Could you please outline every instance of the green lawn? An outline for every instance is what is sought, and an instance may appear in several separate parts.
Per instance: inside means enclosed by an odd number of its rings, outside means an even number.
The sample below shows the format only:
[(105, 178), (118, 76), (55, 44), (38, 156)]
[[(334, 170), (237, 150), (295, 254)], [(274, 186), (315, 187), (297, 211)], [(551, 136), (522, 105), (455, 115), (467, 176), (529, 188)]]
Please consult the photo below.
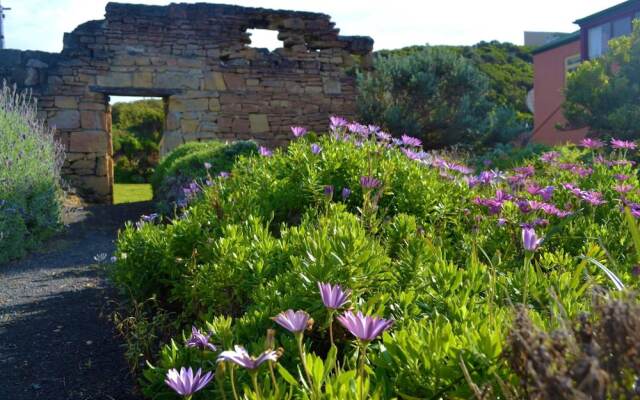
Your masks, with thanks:
[(152, 199), (152, 190), (150, 184), (134, 184), (114, 183), (114, 204), (119, 204), (137, 202), (148, 201)]

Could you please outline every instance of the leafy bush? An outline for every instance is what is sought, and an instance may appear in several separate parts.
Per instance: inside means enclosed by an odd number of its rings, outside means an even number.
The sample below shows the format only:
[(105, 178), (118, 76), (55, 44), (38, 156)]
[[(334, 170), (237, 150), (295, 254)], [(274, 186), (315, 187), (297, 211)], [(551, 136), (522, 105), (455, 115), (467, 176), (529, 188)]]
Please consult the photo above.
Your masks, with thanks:
[[(491, 102), (500, 106), (512, 106), (526, 120), (531, 120), (532, 116), (526, 105), (526, 95), (533, 87), (533, 61), (532, 48), (525, 46), (519, 46), (511, 43), (494, 41), (488, 42), (483, 41), (471, 46), (434, 46), (452, 51), (470, 61), (479, 70), (489, 78), (489, 88), (488, 97)], [(425, 46), (412, 46), (394, 50), (383, 50), (375, 53), (377, 57), (404, 57), (423, 50)]]
[(628, 139), (640, 137), (640, 87), (637, 82), (640, 75), (640, 21), (636, 20), (632, 35), (618, 38), (609, 42), (610, 50), (601, 57), (582, 63), (574, 73), (570, 74), (567, 83), (566, 94), (566, 100), (563, 106), (565, 116), (573, 127), (589, 126), (592, 135), (613, 135)]
[(171, 211), (175, 204), (186, 202), (186, 197), (183, 189), (194, 182), (204, 186), (206, 178), (230, 170), (235, 160), (240, 156), (252, 154), (257, 151), (257, 146), (252, 141), (240, 141), (230, 144), (226, 144), (219, 142), (212, 141), (210, 142), (190, 142), (178, 147), (166, 156), (158, 166), (151, 180), (155, 199), (158, 201), (159, 207), (162, 211), (167, 212)]
[(487, 97), (490, 82), (471, 62), (447, 49), (432, 47), (427, 47), (406, 57), (376, 58), (374, 72), (358, 75), (358, 107), (361, 118), (368, 123), (375, 123), (398, 135), (406, 133), (419, 136), (429, 148), (438, 148), (462, 142), (471, 143), (478, 141), (486, 113), (493, 107)]
[(527, 49), (521, 49), (514, 45), (484, 42), (471, 47), (435, 46), (415, 46), (399, 50), (383, 51), (377, 54), (374, 72), (358, 75), (359, 94), (358, 103), (360, 117), (366, 122), (380, 125), (397, 136), (407, 133), (420, 136), (426, 148), (438, 148), (459, 144), (484, 147), (510, 142), (531, 128), (532, 117), (523, 102), (527, 92), (532, 86), (533, 78), (530, 55)]
[(28, 94), (21, 94), (4, 85), (0, 90), (0, 264), (12, 259), (23, 256), (26, 252), (32, 250), (61, 227), (62, 195), (60, 184), (60, 171), (63, 157), (61, 147), (54, 141), (54, 133), (36, 118), (36, 107)]
[[(166, 344), (144, 373), (143, 392), (151, 398), (176, 398), (164, 380), (171, 369), (189, 366), (216, 373), (216, 379), (193, 398), (231, 398), (235, 389), (250, 398), (478, 398), (508, 396), (518, 384), (519, 372), (509, 358), (513, 304), (525, 304), (531, 319), (544, 330), (559, 328), (558, 314), (573, 318), (591, 309), (593, 295), (639, 288), (634, 273), (638, 261), (630, 232), (624, 228), (623, 205), (640, 218), (637, 169), (626, 158), (634, 147), (606, 149), (585, 142), (586, 148), (564, 147), (540, 154), (533, 152), (514, 169), (476, 171), (450, 156), (419, 152), (414, 140), (390, 141), (384, 133), (334, 119), (333, 134), (320, 137), (310, 133), (283, 150), (260, 149), (260, 155), (238, 158), (229, 175), (214, 177), (179, 215), (165, 226), (148, 218), (120, 233), (113, 274), (117, 283), (138, 302), (154, 297), (162, 312), (176, 312), (175, 324), (192, 331)], [(348, 308), (384, 318), (373, 337), (354, 341), (344, 305), (328, 308), (317, 285), (324, 281), (348, 289)], [(240, 369), (224, 351), (242, 343), (248, 351), (271, 359), (262, 369)], [(282, 329), (283, 310), (305, 310), (295, 315), (301, 329)]]
[(164, 106), (162, 100), (140, 100), (135, 102), (125, 103), (117, 103), (113, 105), (112, 110), (114, 158), (116, 162), (114, 169), (115, 181), (123, 183), (137, 183), (148, 182), (159, 159), (159, 146), (162, 136), (164, 120)]

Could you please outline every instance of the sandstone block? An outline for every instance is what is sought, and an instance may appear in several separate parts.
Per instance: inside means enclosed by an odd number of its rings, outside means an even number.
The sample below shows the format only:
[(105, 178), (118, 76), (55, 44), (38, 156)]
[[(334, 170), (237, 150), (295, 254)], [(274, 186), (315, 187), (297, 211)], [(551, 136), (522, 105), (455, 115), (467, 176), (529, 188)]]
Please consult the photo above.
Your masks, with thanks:
[(185, 134), (189, 133), (193, 133), (197, 131), (199, 126), (199, 122), (198, 120), (190, 119), (182, 119), (181, 122), (181, 131)]
[(62, 110), (57, 112), (53, 117), (48, 118), (48, 125), (56, 128), (60, 130), (69, 130), (76, 129), (80, 127), (80, 112), (75, 110)]
[(111, 184), (109, 180), (106, 176), (102, 177), (92, 176), (83, 176), (73, 180), (83, 189), (88, 190), (94, 194), (98, 196), (109, 196), (112, 192), (112, 188)]
[(225, 85), (231, 90), (237, 91), (246, 90), (246, 84), (244, 76), (240, 74), (232, 73), (223, 73)]
[(268, 118), (266, 114), (249, 114), (249, 118), (251, 133), (264, 133), (269, 131), (269, 125)]
[(152, 88), (153, 86), (153, 74), (150, 72), (136, 72), (133, 76), (133, 87), (148, 88)]
[(95, 159), (88, 159), (90, 160), (85, 159), (81, 159), (70, 164), (71, 169), (91, 169), (95, 168), (95, 163), (96, 165)]
[(324, 79), (323, 81), (323, 85), (324, 93), (328, 95), (337, 95), (342, 93), (342, 88), (341, 83), (339, 80), (335, 79)]
[(109, 175), (109, 163), (107, 158), (105, 157), (99, 157), (94, 161), (96, 162), (95, 175), (98, 176), (105, 176)]
[(160, 147), (160, 151), (162, 157), (172, 150), (184, 143), (184, 140), (180, 132), (176, 131), (172, 131), (168, 132), (165, 132), (161, 140)]
[(105, 112), (84, 110), (80, 112), (81, 116), (81, 126), (83, 129), (98, 130), (106, 130), (106, 116)]
[(71, 152), (98, 153), (106, 154), (108, 145), (108, 135), (106, 131), (83, 131), (81, 132), (72, 132), (70, 135), (70, 142), (69, 149)]
[(237, 134), (250, 133), (251, 129), (250, 128), (250, 120), (243, 118), (235, 117), (237, 118), (234, 118), (231, 125), (231, 129), (234, 134)]
[(78, 102), (76, 98), (71, 96), (56, 96), (54, 102), (55, 106), (59, 108), (66, 109), (77, 109), (78, 107)]
[(200, 79), (198, 75), (193, 73), (175, 72), (165, 72), (156, 75), (155, 82), (155, 87), (162, 88), (192, 89), (198, 89), (200, 85)]
[(209, 111), (218, 112), (221, 110), (221, 105), (219, 99), (215, 98), (211, 98), (210, 100), (209, 98)]
[(101, 86), (110, 87), (132, 87), (132, 76), (130, 73), (118, 72), (112, 72), (105, 75), (101, 75), (97, 77), (97, 85)]
[(177, 112), (169, 112), (166, 117), (166, 128), (169, 132), (170, 131), (178, 130), (180, 126), (180, 119), (181, 113)]

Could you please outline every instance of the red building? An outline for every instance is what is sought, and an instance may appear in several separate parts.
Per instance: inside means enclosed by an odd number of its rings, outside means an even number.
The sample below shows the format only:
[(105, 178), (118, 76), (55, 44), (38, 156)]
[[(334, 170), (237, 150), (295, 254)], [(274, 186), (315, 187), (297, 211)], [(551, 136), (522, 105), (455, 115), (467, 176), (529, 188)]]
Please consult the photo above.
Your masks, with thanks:
[(632, 33), (633, 19), (640, 18), (640, 0), (630, 0), (592, 15), (579, 19), (574, 22), (581, 28), (577, 31), (558, 38), (534, 50), (534, 131), (532, 137), (533, 142), (548, 144), (561, 144), (567, 142), (576, 142), (583, 138), (588, 132), (588, 128), (572, 129), (567, 126), (567, 122), (563, 116), (562, 105), (564, 101), (564, 90), (568, 73), (577, 68), (582, 61), (596, 58), (607, 52), (609, 40)]

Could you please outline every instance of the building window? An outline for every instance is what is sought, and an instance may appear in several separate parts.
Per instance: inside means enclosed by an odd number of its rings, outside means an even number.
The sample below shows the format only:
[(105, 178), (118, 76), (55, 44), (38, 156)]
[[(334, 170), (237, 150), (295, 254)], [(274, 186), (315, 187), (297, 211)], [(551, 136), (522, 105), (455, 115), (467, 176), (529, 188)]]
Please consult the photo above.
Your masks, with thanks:
[(581, 63), (581, 56), (580, 54), (576, 54), (574, 55), (566, 58), (565, 61), (565, 73), (568, 74), (574, 71), (578, 68)]
[(632, 17), (624, 17), (626, 18), (619, 19), (613, 22), (613, 27), (612, 38), (616, 38), (625, 35), (630, 35), (632, 28)]
[[(631, 34), (633, 27), (632, 17), (627, 17), (621, 18), (612, 22), (608, 22), (592, 28), (588, 30), (588, 55), (590, 59), (593, 59), (599, 57), (608, 51), (609, 46), (608, 43), (611, 39)], [(636, 12), (635, 18), (640, 18), (640, 12)]]
[(590, 59), (598, 58), (608, 50), (608, 42), (611, 36), (611, 23), (607, 23), (602, 25), (589, 29), (588, 34), (588, 55)]

